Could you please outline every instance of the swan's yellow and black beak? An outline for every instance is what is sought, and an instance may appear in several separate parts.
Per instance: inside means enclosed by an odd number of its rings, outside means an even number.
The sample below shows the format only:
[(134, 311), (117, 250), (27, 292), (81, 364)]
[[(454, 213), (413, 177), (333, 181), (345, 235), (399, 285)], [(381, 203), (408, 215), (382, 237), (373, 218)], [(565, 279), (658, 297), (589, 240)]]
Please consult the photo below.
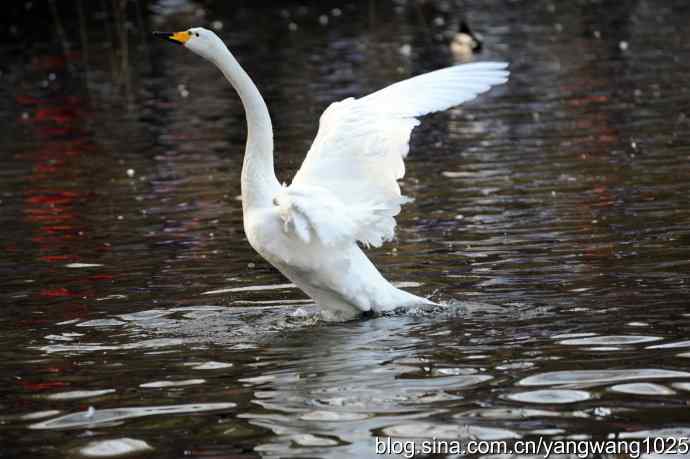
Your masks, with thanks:
[(183, 45), (191, 38), (191, 34), (187, 31), (183, 31), (181, 32), (153, 32), (153, 35), (173, 42), (179, 44)]

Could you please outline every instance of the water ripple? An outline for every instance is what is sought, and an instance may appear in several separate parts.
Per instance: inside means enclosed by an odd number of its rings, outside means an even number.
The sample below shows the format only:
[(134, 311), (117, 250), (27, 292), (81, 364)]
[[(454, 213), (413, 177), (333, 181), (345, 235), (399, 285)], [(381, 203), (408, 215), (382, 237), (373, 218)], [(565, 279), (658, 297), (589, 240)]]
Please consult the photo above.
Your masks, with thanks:
[(552, 385), (575, 384), (605, 384), (630, 380), (653, 379), (682, 378), (686, 378), (690, 377), (690, 373), (678, 371), (659, 369), (627, 369), (623, 370), (583, 370), (561, 371), (543, 373), (527, 377), (519, 381), (518, 384), (524, 386), (537, 386)]
[(81, 390), (62, 392), (50, 394), (46, 396), (47, 399), (54, 400), (68, 400), (90, 398), (110, 394), (116, 391), (113, 389), (104, 389), (100, 390)]
[(507, 395), (506, 398), (515, 401), (527, 403), (546, 404), (560, 404), (573, 403), (590, 399), (591, 398), (591, 394), (585, 391), (575, 390), (563, 390), (555, 389), (551, 390), (545, 389), (546, 390), (541, 390), (526, 392), (521, 392)]
[(568, 345), (593, 345), (597, 346), (602, 345), (625, 345), (643, 343), (660, 340), (662, 337), (627, 335), (622, 335), (620, 336), (593, 336), (580, 338), (566, 339), (558, 342), (561, 344)]
[(130, 438), (117, 438), (119, 439), (99, 440), (90, 442), (79, 450), (80, 454), (87, 457), (111, 457), (135, 454), (153, 450), (151, 446), (144, 441)]
[(70, 414), (31, 425), (28, 428), (41, 430), (46, 429), (70, 429), (95, 428), (118, 421), (149, 416), (188, 413), (197, 413), (209, 411), (220, 411), (229, 410), (237, 405), (233, 403), (211, 403), (207, 404), (199, 404), (177, 405), (143, 407), (121, 408), (117, 408), (98, 410), (90, 409), (86, 411)]
[(626, 384), (620, 384), (612, 386), (608, 389), (614, 392), (638, 395), (674, 395), (676, 392), (662, 385), (651, 383), (630, 383)]

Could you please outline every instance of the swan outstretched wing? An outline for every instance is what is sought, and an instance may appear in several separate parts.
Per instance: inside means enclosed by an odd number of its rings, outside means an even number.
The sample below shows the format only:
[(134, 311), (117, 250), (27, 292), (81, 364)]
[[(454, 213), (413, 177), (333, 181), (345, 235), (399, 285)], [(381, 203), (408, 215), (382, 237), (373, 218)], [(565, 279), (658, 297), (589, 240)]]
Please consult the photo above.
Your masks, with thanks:
[(448, 67), (399, 82), (359, 99), (350, 98), (331, 104), (321, 116), (318, 133), (301, 167), (290, 186), (281, 191), (280, 211), (284, 222), (291, 222), (293, 232), (307, 243), (311, 235), (323, 240), (317, 228), (324, 228), (325, 234), (336, 235), (330, 241), (358, 240), (367, 245), (379, 246), (394, 236), (395, 218), (406, 199), (401, 193), (398, 182), (405, 174), (404, 159), (408, 152), (411, 132), (419, 123), (417, 117), (447, 109), (472, 99), (495, 85), (506, 82), (509, 74), (506, 63), (484, 62)]

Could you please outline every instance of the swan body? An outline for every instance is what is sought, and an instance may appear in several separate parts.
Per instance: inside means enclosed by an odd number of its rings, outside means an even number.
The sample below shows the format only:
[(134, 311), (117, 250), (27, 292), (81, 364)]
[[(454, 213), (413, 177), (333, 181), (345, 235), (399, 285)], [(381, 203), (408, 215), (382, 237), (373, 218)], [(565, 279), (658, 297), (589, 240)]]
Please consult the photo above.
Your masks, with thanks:
[(183, 32), (156, 34), (180, 44), (215, 64), (223, 73), (241, 98), (247, 117), (247, 140), (241, 179), (244, 229), (250, 244), (256, 251), (316, 302), (327, 320), (347, 320), (369, 311), (380, 312), (403, 307), (431, 305), (431, 301), (394, 287), (380, 273), (363, 252), (359, 244), (377, 247), (394, 237), (395, 217), (408, 199), (401, 194), (398, 182), (405, 174), (404, 159), (408, 153), (411, 130), (419, 124), (417, 117), (449, 108), (471, 99), (493, 86), (507, 81), (507, 64), (496, 62), (476, 63), (450, 67), (402, 81), (362, 98), (349, 98), (329, 106), (321, 116), (318, 133), (300, 169), (289, 186), (281, 185), (276, 178), (273, 166), (273, 132), (268, 109), (258, 90), (219, 37), (207, 29), (193, 28)]

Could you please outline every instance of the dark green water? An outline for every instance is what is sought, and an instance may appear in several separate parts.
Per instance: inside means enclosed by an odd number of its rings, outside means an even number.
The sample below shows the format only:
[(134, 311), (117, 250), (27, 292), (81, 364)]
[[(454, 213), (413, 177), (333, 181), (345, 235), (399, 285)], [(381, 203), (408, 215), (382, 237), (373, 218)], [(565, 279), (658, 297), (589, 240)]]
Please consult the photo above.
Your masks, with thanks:
[[(467, 1), (462, 9), (443, 2), (367, 2), (303, 7), (289, 2), (275, 9), (188, 2), (130, 3), (116, 15), (110, 3), (55, 2), (57, 17), (41, 4), (13, 10), (8, 38), (0, 47), (0, 224), (0, 457), (81, 457), (121, 449), (136, 458), (375, 457), (375, 437), (468, 439), (690, 437), (690, 112), (690, 8), (682, 1), (563, 2)], [(459, 108), (427, 118), (415, 132), (403, 190), (414, 199), (398, 218), (398, 241), (369, 253), (385, 275), (416, 293), (450, 304), (447, 312), (407, 314), (339, 324), (321, 323), (312, 304), (251, 250), (242, 229), (239, 177), (245, 138), (244, 116), (238, 99), (216, 69), (179, 47), (153, 41), (148, 32), (214, 24), (265, 95), (276, 126), (277, 176), (288, 182), (308, 149), (321, 111), (332, 101), (369, 92), (403, 78), (454, 63), (445, 32), (456, 30), (460, 13), (484, 36), (484, 48), (475, 60), (510, 60), (511, 82)]]

